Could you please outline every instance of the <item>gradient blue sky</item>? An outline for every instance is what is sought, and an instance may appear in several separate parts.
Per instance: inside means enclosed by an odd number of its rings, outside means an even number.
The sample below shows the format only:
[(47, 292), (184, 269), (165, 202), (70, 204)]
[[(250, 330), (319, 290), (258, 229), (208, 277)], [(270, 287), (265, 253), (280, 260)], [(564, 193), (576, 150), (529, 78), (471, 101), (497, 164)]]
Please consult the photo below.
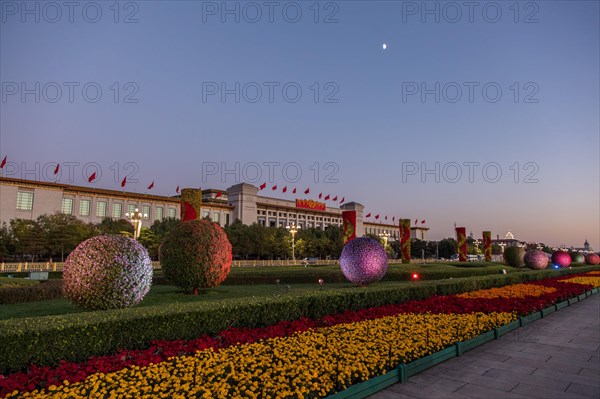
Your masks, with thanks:
[[(127, 190), (143, 192), (153, 179), (156, 194), (173, 195), (176, 187), (226, 188), (236, 183), (235, 176), (202, 178), (202, 163), (215, 162), (233, 168), (235, 163), (296, 162), (302, 167), (302, 179), (294, 184), (286, 182), (279, 167), (272, 182), (317, 192), (331, 193), (364, 204), (367, 213), (427, 220), (432, 240), (453, 235), (454, 221), (479, 237), (481, 230), (491, 229), (494, 236), (510, 229), (521, 240), (581, 246), (586, 237), (596, 250), (600, 249), (599, 1), (552, 1), (522, 2), (517, 24), (511, 2), (494, 2), (503, 11), (498, 23), (486, 22), (481, 11), (488, 2), (480, 2), (470, 24), (467, 9), (455, 24), (442, 19), (437, 24), (433, 16), (405, 15), (408, 2), (376, 1), (320, 2), (320, 20), (333, 11), (338, 23), (314, 23), (314, 2), (297, 2), (303, 13), (299, 23), (288, 23), (282, 16), (283, 1), (275, 10), (273, 23), (269, 23), (266, 8), (258, 24), (228, 17), (224, 24), (219, 17), (203, 14), (207, 1), (137, 1), (137, 10), (121, 2), (120, 22), (132, 11), (138, 23), (114, 23), (113, 2), (97, 2), (103, 13), (99, 23), (88, 23), (82, 16), (82, 1), (70, 24), (66, 8), (58, 23), (45, 22), (42, 9), (39, 24), (28, 14), (25, 23), (1, 0), (0, 73), (3, 89), (0, 116), (0, 153), (20, 169), (12, 176), (33, 178), (36, 174), (22, 175), (22, 169), (54, 162), (79, 162), (73, 184), (84, 184), (81, 167), (92, 161), (102, 166), (102, 178), (92, 186), (118, 189), (127, 162), (136, 163), (138, 183), (128, 183)], [(211, 97), (203, 103), (202, 82), (224, 82), (231, 88), (235, 82), (296, 82), (304, 91), (298, 103), (287, 103), (276, 88), (274, 102), (268, 102), (266, 90), (258, 103)], [(503, 170), (499, 183), (485, 182), (479, 166), (471, 184), (465, 167), (457, 184), (429, 176), (424, 184), (419, 174), (402, 179), (402, 165), (408, 161), (434, 168), (434, 163), (497, 162)], [(34, 101), (33, 96), (6, 95), (10, 82), (31, 86), (53, 82), (96, 82), (104, 92), (98, 103), (86, 103), (79, 87), (71, 104), (65, 88), (59, 102)], [(473, 103), (468, 101), (466, 89), (460, 102), (436, 101), (430, 94), (424, 104), (418, 95), (402, 100), (404, 82), (423, 83), (478, 82)], [(127, 81), (137, 85), (136, 103), (115, 103), (110, 86), (118, 81), (123, 97)], [(493, 81), (503, 89), (502, 97), (496, 104), (483, 100), (480, 87)], [(325, 183), (325, 163), (338, 164), (337, 183)], [(323, 103), (329, 81), (339, 88), (337, 103)], [(523, 96), (531, 92), (523, 87), (529, 81), (537, 86), (536, 103), (523, 103)], [(536, 183), (524, 183), (527, 162), (537, 164)], [(515, 103), (510, 86), (519, 81), (521, 100)], [(311, 84), (319, 82), (321, 101), (314, 103)], [(517, 161), (522, 169), (516, 184), (511, 166)], [(316, 184), (311, 167), (316, 161), (322, 171)], [(119, 162), (118, 182), (109, 166)], [(538, 23), (522, 23), (531, 12)], [(54, 18), (54, 10), (46, 9), (46, 18)], [(225, 2), (210, 2), (222, 10)], [(266, 166), (260, 183), (268, 179)], [(487, 16), (493, 18), (495, 9), (489, 9)], [(65, 170), (61, 182), (69, 182)]]

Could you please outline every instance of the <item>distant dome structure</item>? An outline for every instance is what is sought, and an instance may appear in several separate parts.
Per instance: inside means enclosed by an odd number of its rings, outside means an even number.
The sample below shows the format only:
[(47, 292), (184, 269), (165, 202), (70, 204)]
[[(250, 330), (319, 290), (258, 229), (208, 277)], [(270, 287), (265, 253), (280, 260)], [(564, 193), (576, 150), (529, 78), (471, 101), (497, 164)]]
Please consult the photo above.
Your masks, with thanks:
[(505, 238), (506, 239), (513, 240), (514, 238), (514, 236), (510, 230), (506, 233)]

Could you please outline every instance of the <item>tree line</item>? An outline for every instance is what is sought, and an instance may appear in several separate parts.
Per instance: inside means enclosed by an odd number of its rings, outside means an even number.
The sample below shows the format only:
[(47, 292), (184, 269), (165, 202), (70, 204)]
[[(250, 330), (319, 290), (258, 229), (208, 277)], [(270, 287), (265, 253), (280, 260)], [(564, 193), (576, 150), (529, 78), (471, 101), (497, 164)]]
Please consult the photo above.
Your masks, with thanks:
[[(133, 237), (133, 225), (127, 220), (106, 218), (100, 223), (85, 223), (74, 216), (58, 212), (51, 215), (43, 215), (34, 220), (24, 219), (14, 219), (0, 226), (0, 261), (63, 261), (78, 244), (91, 237), (104, 234), (121, 234)], [(292, 251), (292, 236), (286, 228), (264, 226), (259, 224), (245, 225), (238, 220), (224, 229), (232, 245), (234, 258), (243, 260), (254, 259), (292, 259), (293, 255), (298, 259), (308, 258), (331, 259), (338, 259), (343, 248), (342, 227), (330, 226), (323, 230), (313, 228), (299, 229), (294, 238), (294, 255)], [(411, 245), (411, 255), (414, 259), (423, 257), (427, 259), (438, 257), (448, 259), (457, 252), (457, 244), (455, 239), (447, 238), (439, 241), (426, 241), (413, 239)], [(158, 259), (160, 243), (169, 230), (181, 222), (174, 218), (167, 218), (153, 223), (151, 227), (142, 229), (138, 241), (147, 248), (152, 259)], [(400, 245), (398, 241), (388, 241), (386, 247), (389, 257), (394, 260), (400, 258)], [(482, 254), (483, 248), (472, 240), (467, 239), (469, 254)], [(383, 245), (384, 241), (376, 235), (367, 234), (377, 240)], [(501, 253), (500, 246), (493, 246), (493, 253)]]

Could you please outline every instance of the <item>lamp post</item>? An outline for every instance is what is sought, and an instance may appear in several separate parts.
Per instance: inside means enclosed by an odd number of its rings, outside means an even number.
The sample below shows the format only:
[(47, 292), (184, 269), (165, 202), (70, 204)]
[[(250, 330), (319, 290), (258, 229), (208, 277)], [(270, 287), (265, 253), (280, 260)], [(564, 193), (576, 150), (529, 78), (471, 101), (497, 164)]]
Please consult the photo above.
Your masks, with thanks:
[(287, 225), (286, 228), (292, 235), (292, 256), (294, 262), (295, 260), (295, 234), (297, 233), (298, 229), (301, 226), (297, 226), (294, 224), (290, 224), (292, 225)]
[(139, 212), (138, 208), (135, 208), (135, 211), (131, 213), (126, 213), (125, 216), (133, 223), (134, 229), (134, 238), (136, 241), (139, 237), (141, 231), (142, 223), (142, 218), (147, 218), (148, 216), (147, 214)]
[(384, 241), (384, 249), (387, 248), (387, 242), (390, 235), (388, 232), (384, 232), (379, 234), (379, 235)]

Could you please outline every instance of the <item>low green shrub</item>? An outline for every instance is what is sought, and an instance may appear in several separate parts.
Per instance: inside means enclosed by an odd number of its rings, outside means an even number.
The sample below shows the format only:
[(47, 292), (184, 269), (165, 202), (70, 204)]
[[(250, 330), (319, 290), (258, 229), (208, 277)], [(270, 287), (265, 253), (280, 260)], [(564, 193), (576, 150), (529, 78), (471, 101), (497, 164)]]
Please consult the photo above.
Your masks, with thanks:
[[(45, 300), (63, 298), (62, 287), (62, 280), (49, 280), (47, 281), (39, 282), (37, 281), (33, 284), (16, 287), (10, 287), (0, 288), (0, 305), (5, 304), (13, 304), (20, 303), (41, 301)], [(13, 281), (17, 279), (9, 279)]]
[(377, 285), (366, 288), (357, 287), (306, 293), (291, 293), (272, 297), (254, 298), (241, 298), (210, 302), (175, 303), (156, 307), (141, 307), (71, 314), (65, 315), (15, 319), (0, 321), (0, 373), (19, 370), (33, 363), (40, 365), (56, 365), (60, 360), (81, 361), (93, 356), (110, 354), (121, 348), (139, 349), (148, 347), (152, 340), (192, 339), (204, 334), (216, 334), (229, 327), (257, 327), (273, 324), (281, 320), (294, 320), (302, 317), (317, 318), (336, 313), (424, 298), (434, 295), (445, 295), (568, 274), (600, 269), (597, 265), (573, 269), (529, 271), (504, 275), (485, 276), (439, 281), (423, 281), (401, 286)]
[(1, 289), (9, 287), (15, 287), (30, 286), (34, 285), (39, 284), (39, 280), (33, 280), (21, 278), (16, 278), (0, 277), (0, 289)]

